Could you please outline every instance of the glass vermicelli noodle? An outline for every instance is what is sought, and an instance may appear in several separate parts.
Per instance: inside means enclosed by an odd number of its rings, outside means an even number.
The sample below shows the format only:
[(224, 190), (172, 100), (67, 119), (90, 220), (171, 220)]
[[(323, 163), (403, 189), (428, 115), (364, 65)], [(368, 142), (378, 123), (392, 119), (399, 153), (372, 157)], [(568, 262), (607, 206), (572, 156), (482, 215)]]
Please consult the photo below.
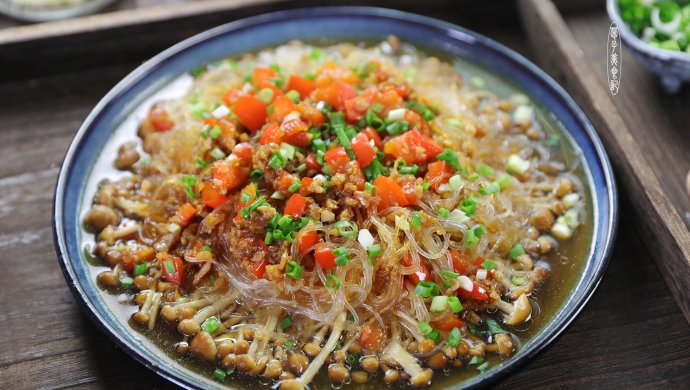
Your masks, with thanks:
[(395, 385), (429, 386), (445, 370), (470, 370), (480, 373), (491, 368), (494, 356), (509, 358), (522, 344), (516, 329), (528, 328), (539, 307), (533, 293), (551, 272), (548, 255), (576, 234), (586, 218), (581, 182), (566, 162), (556, 160), (528, 98), (499, 96), (465, 80), (452, 66), (392, 37), (381, 45), (339, 44), (317, 48), (297, 41), (236, 59), (219, 60), (192, 72), (195, 83), (183, 97), (155, 103), (139, 126), (138, 137), (121, 145), (114, 167), (131, 173), (116, 181), (103, 180), (83, 223), (96, 235), (95, 255), (112, 268), (98, 275), (97, 282), (110, 291), (127, 293), (136, 309), (131, 322), (142, 329), (165, 327), (175, 334), (177, 353), (213, 367), (215, 380), (229, 384), (236, 377), (258, 377), (257, 382), (285, 389), (305, 389), (322, 371), (336, 387), (376, 380)]

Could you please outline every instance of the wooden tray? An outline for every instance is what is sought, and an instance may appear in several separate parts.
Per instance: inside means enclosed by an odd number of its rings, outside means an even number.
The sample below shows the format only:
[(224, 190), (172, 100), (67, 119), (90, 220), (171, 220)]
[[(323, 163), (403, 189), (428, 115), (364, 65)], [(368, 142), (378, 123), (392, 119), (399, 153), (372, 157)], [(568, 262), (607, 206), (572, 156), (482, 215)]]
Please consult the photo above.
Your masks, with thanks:
[(690, 235), (687, 216), (690, 206), (685, 182), (690, 163), (690, 109), (690, 88), (686, 87), (676, 96), (667, 96), (659, 86), (655, 77), (636, 63), (624, 47), (623, 52), (620, 90), (616, 96), (609, 95), (607, 84), (607, 52), (609, 21), (603, 0), (600, 7), (561, 15), (550, 0), (518, 0), (526, 31), (540, 64), (572, 94), (594, 123), (610, 156), (623, 194), (630, 200), (636, 223), (664, 278), (686, 318), (690, 323)]

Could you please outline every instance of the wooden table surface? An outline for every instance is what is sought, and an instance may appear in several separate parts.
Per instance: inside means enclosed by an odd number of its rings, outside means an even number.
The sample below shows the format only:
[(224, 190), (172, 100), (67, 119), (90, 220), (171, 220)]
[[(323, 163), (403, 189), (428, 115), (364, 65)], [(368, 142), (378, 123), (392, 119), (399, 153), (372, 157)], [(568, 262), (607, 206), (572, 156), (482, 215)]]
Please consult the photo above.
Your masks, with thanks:
[[(153, 52), (136, 51), (141, 55), (123, 59), (111, 65), (0, 83), (0, 270), (0, 389), (35, 388), (170, 388), (174, 386), (147, 370), (117, 348), (87, 317), (66, 286), (56, 258), (51, 231), (51, 215), (55, 180), (64, 154), (77, 128), (99, 99), (118, 81)], [(654, 264), (654, 254), (648, 251), (635, 227), (626, 193), (622, 193), (620, 229), (609, 269), (596, 293), (572, 325), (556, 341), (533, 360), (498, 384), (498, 388), (687, 388), (690, 380), (690, 329)], [(456, 14), (435, 15), (469, 27), (532, 57), (524, 36), (515, 21), (491, 20), (489, 11), (483, 18)], [(169, 44), (182, 38), (171, 23), (168, 33)], [(689, 95), (680, 96), (687, 106)], [(199, 23), (198, 31), (208, 27)]]

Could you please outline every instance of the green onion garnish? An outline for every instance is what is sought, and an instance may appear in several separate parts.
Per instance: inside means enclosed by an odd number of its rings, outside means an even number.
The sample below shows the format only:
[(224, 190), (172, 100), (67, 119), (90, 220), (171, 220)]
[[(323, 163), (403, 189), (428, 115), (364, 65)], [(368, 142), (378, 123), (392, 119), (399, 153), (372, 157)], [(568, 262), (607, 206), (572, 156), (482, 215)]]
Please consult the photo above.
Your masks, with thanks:
[(508, 187), (510, 184), (511, 179), (510, 178), (509, 176), (505, 174), (501, 174), (496, 180), (496, 182), (499, 185), (500, 189), (504, 189)]
[(285, 271), (285, 273), (295, 279), (299, 279), (301, 276), (303, 272), (303, 267), (298, 264), (294, 261), (289, 261), (286, 266)]
[(444, 208), (439, 208), (438, 211), (438, 216), (444, 218), (445, 218), (449, 217), (450, 213), (448, 209)]
[(294, 348), (294, 343), (291, 341), (285, 341), (283, 344), (283, 345), (286, 349), (290, 350)]
[(304, 163), (303, 163), (299, 165), (295, 170), (300, 173), (305, 171), (307, 169), (307, 165)]
[(438, 295), (440, 291), (440, 286), (433, 282), (427, 281), (420, 281), (417, 285), (414, 290), (414, 294), (421, 297), (426, 298), (432, 297)]
[(477, 201), (474, 198), (470, 197), (461, 201), (460, 206), (461, 210), (465, 213), (465, 215), (469, 217), (473, 216), (476, 212)]
[(281, 329), (283, 329), (283, 330), (291, 326), (293, 322), (291, 318), (290, 317), (286, 317), (282, 319), (279, 324)]
[(423, 221), (423, 219), (422, 215), (418, 212), (414, 212), (411, 218), (410, 223), (411, 227), (415, 229), (415, 230), (419, 230)]
[(398, 167), (398, 172), (401, 174), (415, 174), (419, 171), (419, 166), (413, 164), (411, 165), (403, 165)]
[(221, 369), (217, 368), (216, 368), (213, 374), (214, 378), (219, 381), (223, 381), (226, 379), (226, 375), (227, 375), (225, 371)]
[(428, 334), (427, 333), (427, 338), (428, 338), (434, 341), (434, 342), (438, 342), (440, 338), (440, 332), (437, 330), (433, 330), (433, 331)]
[(179, 181), (183, 184), (185, 191), (190, 198), (193, 199), (195, 198), (194, 186), (196, 185), (197, 181), (197, 177), (193, 175), (186, 175), (181, 177), (180, 177)]
[(135, 265), (133, 271), (133, 275), (136, 276), (142, 275), (146, 272), (147, 268), (147, 263), (139, 263)]
[(448, 305), (448, 297), (444, 295), (439, 295), (441, 296), (437, 296), (433, 297), (432, 302), (430, 306), (430, 311), (433, 312), (441, 312), (445, 311), (445, 310)]
[(257, 199), (250, 206), (242, 208), (240, 211), (240, 215), (245, 219), (247, 219), (251, 213), (252, 213), (259, 207), (266, 203), (265, 197), (262, 196)]
[(367, 250), (370, 259), (372, 259), (380, 255), (382, 249), (381, 248), (380, 244), (373, 244), (369, 246), (368, 245)]
[(262, 101), (267, 104), (271, 102), (273, 99), (274, 95), (274, 91), (270, 88), (264, 88), (260, 90), (258, 94), (258, 98)]
[(335, 275), (333, 274), (329, 274), (326, 279), (326, 287), (333, 290), (336, 290), (340, 288), (341, 282), (339, 278)]
[(215, 160), (219, 160), (225, 158), (225, 153), (217, 147), (215, 147), (210, 153), (210, 154)]
[(422, 186), (423, 191), (429, 191), (430, 187), (430, 183), (426, 182), (424, 182), (423, 181)]
[(433, 328), (428, 324), (430, 323), (423, 322), (419, 322), (418, 325), (418, 329), (422, 335), (426, 335), (432, 332), (433, 330)]
[(446, 340), (446, 344), (451, 347), (457, 347), (461, 341), (462, 339), (462, 335), (460, 331), (457, 327), (454, 327), (449, 334), (448, 338)]
[(493, 173), (493, 169), (490, 167), (484, 164), (482, 164), (477, 168), (477, 172), (481, 175), (487, 177), (492, 175)]
[(120, 280), (121, 287), (126, 289), (132, 287), (133, 283), (133, 279), (131, 277), (125, 276), (123, 277), (121, 277)]
[(166, 260), (163, 262), (165, 270), (167, 274), (174, 274), (176, 271), (175, 267), (172, 261), (173, 260)]
[(220, 323), (218, 319), (214, 316), (208, 318), (202, 323), (201, 328), (205, 331), (211, 334), (215, 332), (220, 327)]
[(444, 161), (456, 170), (460, 170), (461, 168), (459, 160), (457, 153), (450, 149), (446, 148), (443, 152), (436, 156), (436, 160)]
[(241, 198), (241, 202), (245, 203), (245, 204), (251, 201), (251, 194), (247, 193), (242, 193)]
[(484, 362), (484, 360), (482, 357), (474, 356), (469, 360), (468, 365), (476, 365), (480, 364)]
[(480, 373), (483, 373), (487, 371), (490, 366), (489, 362), (484, 362), (484, 363), (478, 366), (477, 369)]
[(250, 178), (255, 179), (259, 179), (263, 178), (264, 174), (263, 170), (259, 169), (254, 169), (250, 174)]
[(496, 269), (497, 266), (496, 265), (492, 260), (486, 260), (482, 263), (483, 269), (484, 267), (487, 271), (490, 270)]
[(349, 221), (345, 220), (337, 221), (334, 226), (338, 233), (342, 236), (348, 238), (353, 238), (357, 236), (358, 232), (358, 226), (353, 223)]
[(289, 90), (285, 95), (296, 103), (300, 101), (299, 100), (300, 96), (298, 92), (294, 90)]
[(291, 184), (288, 189), (289, 189), (289, 191), (293, 193), (300, 189), (301, 185), (301, 182), (298, 180)]
[(491, 318), (488, 317), (483, 319), (484, 323), (487, 325), (487, 329), (492, 335), (495, 334), (503, 333), (505, 332), (498, 323), (498, 322)]
[(517, 243), (511, 248), (510, 253), (510, 258), (514, 260), (525, 253), (525, 251), (523, 247), (520, 243)]
[(285, 167), (287, 163), (287, 158), (279, 151), (274, 153), (269, 157), (268, 164), (270, 167), (276, 170)]
[(488, 195), (493, 194), (499, 192), (501, 188), (499, 184), (496, 182), (492, 182), (484, 186), (479, 188), (478, 191), (481, 195)]
[(446, 270), (442, 270), (441, 273), (441, 275), (446, 277), (454, 279), (459, 277), (459, 275), (458, 273)]
[(450, 296), (452, 297), (448, 297), (448, 304), (452, 312), (457, 313), (462, 311), (463, 307), (458, 297), (454, 296)]
[(527, 279), (523, 276), (513, 276), (511, 279), (511, 284), (515, 285), (516, 286), (520, 286), (526, 283), (527, 281)]
[(215, 139), (217, 138), (221, 135), (222, 131), (221, 128), (217, 125), (208, 131), (209, 138)]

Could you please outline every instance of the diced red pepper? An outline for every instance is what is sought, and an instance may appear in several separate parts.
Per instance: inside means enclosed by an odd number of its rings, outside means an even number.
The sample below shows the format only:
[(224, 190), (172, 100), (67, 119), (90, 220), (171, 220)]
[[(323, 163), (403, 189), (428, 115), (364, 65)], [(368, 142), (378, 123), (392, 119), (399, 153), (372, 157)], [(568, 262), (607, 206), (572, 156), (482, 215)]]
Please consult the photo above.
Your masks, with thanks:
[(263, 258), (262, 260), (255, 264), (253, 268), (253, 272), (257, 279), (262, 279), (265, 271), (266, 265), (268, 264), (268, 260), (267, 258)]
[(465, 298), (469, 298), (477, 300), (485, 301), (489, 301), (489, 297), (485, 289), (479, 286), (478, 282), (473, 282), (473, 291), (468, 291), (461, 288), (457, 289), (458, 296)]
[(313, 135), (305, 131), (294, 133), (288, 135), (288, 134), (285, 135), (284, 140), (287, 143), (301, 148), (305, 148), (310, 145)]
[(288, 90), (294, 90), (298, 92), (301, 99), (305, 99), (316, 87), (315, 82), (304, 77), (296, 75), (291, 75), (288, 82)]
[(243, 90), (239, 89), (235, 89), (228, 92), (224, 95), (222, 99), (224, 104), (229, 107), (234, 106), (237, 101), (241, 95)]
[(398, 158), (402, 158), (406, 163), (411, 164), (424, 162), (432, 159), (442, 152), (443, 149), (439, 146), (431, 139), (421, 134), (416, 128), (401, 135), (394, 137), (385, 144), (384, 148), (384, 152), (392, 155)]
[(364, 167), (368, 166), (376, 157), (376, 153), (374, 149), (369, 142), (368, 136), (364, 133), (359, 133), (351, 140), (351, 145), (356, 156), (361, 166)]
[(275, 70), (266, 67), (256, 66), (252, 74), (252, 82), (258, 89), (275, 86), (272, 81), (279, 78), (278, 74)]
[(149, 112), (149, 119), (151, 124), (156, 131), (162, 132), (170, 130), (174, 126), (174, 122), (169, 117), (167, 113), (163, 108), (155, 106)]
[(226, 160), (216, 161), (213, 166), (213, 178), (221, 181), (224, 189), (229, 190), (237, 187), (243, 184), (249, 178), (249, 168), (240, 166)]
[(186, 203), (181, 206), (179, 214), (183, 224), (185, 224), (189, 222), (196, 214), (197, 210), (196, 209), (193, 205), (189, 203)]
[(362, 132), (367, 135), (367, 136), (369, 140), (373, 140), (376, 147), (381, 148), (382, 144), (382, 140), (379, 134), (372, 128), (368, 126), (362, 131)]
[(285, 117), (293, 111), (295, 111), (295, 105), (293, 101), (288, 97), (284, 95), (281, 95), (274, 98), (272, 105), (273, 109), (272, 110), (268, 117), (270, 121), (281, 123)]
[[(421, 281), (426, 281), (431, 279), (431, 276), (429, 268), (423, 260), (420, 260), (420, 269), (416, 272), (412, 274), (407, 275), (407, 279), (410, 281), (413, 286), (415, 286)], [(412, 265), (412, 258), (409, 253), (402, 259), (401, 264), (408, 267)]]
[(460, 253), (460, 252), (455, 249), (449, 249), (449, 252), (453, 266), (455, 272), (462, 275), (466, 275), (474, 269), (474, 265), (469, 257)]
[(255, 131), (261, 128), (266, 121), (266, 109), (268, 105), (259, 99), (253, 96), (245, 96), (238, 98), (232, 108), (233, 113), (236, 115), (241, 124), (251, 131)]
[(379, 349), (381, 343), (385, 338), (385, 334), (378, 326), (366, 324), (361, 327), (359, 341), (361, 345), (368, 349), (373, 351)]
[(314, 179), (310, 177), (305, 177), (301, 179), (300, 195), (307, 196), (313, 192), (308, 189), (314, 180)]
[(324, 156), (324, 160), (330, 165), (338, 172), (344, 172), (347, 164), (350, 160), (344, 147), (337, 147), (328, 150)]
[(246, 166), (250, 164), (252, 160), (252, 156), (253, 148), (251, 144), (247, 142), (243, 142), (238, 144), (234, 147), (232, 152), (238, 159), (240, 163), (244, 166)]
[(335, 255), (332, 250), (327, 244), (323, 243), (321, 244), (317, 244), (314, 249), (314, 255), (315, 259), (325, 271), (327, 269), (332, 269), (336, 267), (335, 259)]
[(263, 132), (258, 142), (263, 145), (271, 143), (281, 144), (283, 137), (283, 132), (278, 124), (274, 122), (270, 122), (264, 127)]
[(293, 194), (288, 200), (284, 210), (284, 214), (296, 218), (300, 217), (303, 213), (308, 199), (298, 194)]
[(439, 186), (448, 182), (454, 171), (451, 167), (447, 165), (445, 161), (436, 161), (428, 164), (427, 172), (424, 178), (425, 182), (429, 182), (430, 188), (435, 190), (439, 188)]
[(183, 262), (180, 258), (172, 256), (161, 256), (160, 260), (161, 262), (161, 268), (164, 278), (168, 281), (179, 285), (182, 283), (184, 276), (184, 271)]
[(393, 180), (385, 176), (380, 176), (374, 180), (373, 184), (376, 188), (375, 194), (380, 198), (378, 205), (378, 210), (382, 210), (394, 206), (405, 206), (409, 205), (409, 202), (400, 186)]
[(463, 321), (458, 318), (457, 313), (440, 320), (430, 322), (430, 325), (435, 329), (446, 332), (450, 332), (454, 328), (461, 328), (465, 325)]
[(305, 163), (308, 169), (313, 169), (317, 171), (318, 171), (322, 170), (315, 155), (313, 152), (308, 152), (307, 156), (305, 160)]
[(315, 230), (310, 230), (309, 232), (299, 235), (298, 242), (298, 250), (301, 255), (303, 255), (309, 252), (313, 245), (317, 242), (318, 238), (317, 231)]
[(301, 117), (317, 128), (322, 125), (324, 121), (324, 117), (321, 111), (311, 105), (304, 102), (300, 102), (295, 108), (297, 112), (299, 112)]
[(214, 208), (225, 202), (228, 198), (218, 190), (212, 186), (211, 182), (205, 182), (201, 193), (202, 201), (205, 205), (209, 207)]

